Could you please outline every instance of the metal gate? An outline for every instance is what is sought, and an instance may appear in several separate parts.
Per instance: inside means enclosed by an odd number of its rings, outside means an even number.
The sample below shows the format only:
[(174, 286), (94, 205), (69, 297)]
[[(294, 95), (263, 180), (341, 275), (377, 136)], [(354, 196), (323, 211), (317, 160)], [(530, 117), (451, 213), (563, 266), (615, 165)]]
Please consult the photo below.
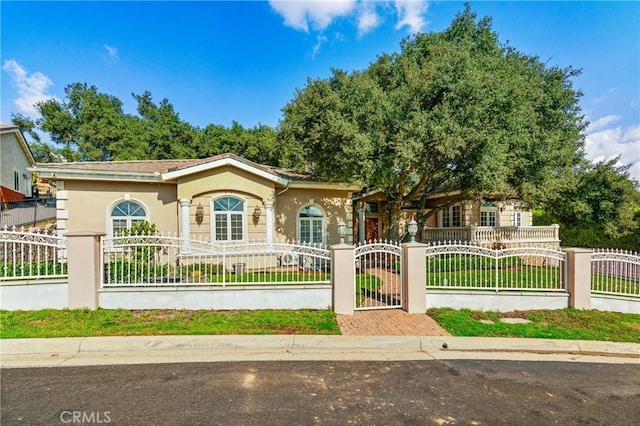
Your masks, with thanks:
[(381, 242), (368, 242), (358, 245), (355, 249), (355, 310), (403, 308), (403, 292), (402, 249), (399, 244), (379, 241)]

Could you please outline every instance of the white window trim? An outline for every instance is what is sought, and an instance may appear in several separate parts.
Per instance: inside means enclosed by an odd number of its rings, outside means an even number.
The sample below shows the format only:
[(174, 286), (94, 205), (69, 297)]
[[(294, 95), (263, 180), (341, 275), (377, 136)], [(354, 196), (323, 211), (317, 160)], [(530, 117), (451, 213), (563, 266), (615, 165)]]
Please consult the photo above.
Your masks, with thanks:
[[(523, 212), (521, 211), (514, 211), (513, 214), (513, 226), (520, 227), (522, 227), (523, 226), (524, 216)], [(518, 220), (515, 219), (518, 218)], [(518, 221), (519, 223), (519, 224), (517, 223)]]
[[(480, 210), (480, 214), (478, 220), (479, 226), (492, 227), (497, 227), (499, 219), (497, 218), (499, 217), (498, 212), (498, 208), (494, 206), (495, 207), (485, 207), (481, 206)], [(495, 217), (495, 224), (493, 225), (488, 224), (486, 225), (482, 225), (482, 214), (483, 212), (492, 213), (494, 213)], [(487, 219), (489, 219), (490, 215), (487, 215)]]
[[(248, 229), (247, 210), (248, 200), (244, 197), (234, 194), (223, 194), (210, 199), (210, 210), (211, 214), (210, 221), (210, 241), (213, 243), (225, 244), (242, 242), (246, 242), (248, 238)], [(240, 200), (243, 204), (242, 212), (237, 212), (236, 214), (240, 213), (242, 217), (242, 238), (238, 240), (216, 240), (215, 223), (216, 225), (216, 213), (214, 209), (215, 201), (224, 198), (228, 198), (228, 197)], [(227, 212), (227, 214), (231, 214), (231, 212)]]
[(298, 242), (302, 242), (301, 231), (301, 219), (300, 214), (302, 210), (308, 207), (314, 207), (321, 211), (322, 215), (322, 239), (321, 244), (325, 246), (327, 239), (327, 215), (325, 210), (321, 206), (316, 203), (306, 203), (299, 208), (296, 214), (297, 238)]
[(127, 199), (123, 198), (115, 201), (110, 204), (106, 211), (107, 233), (109, 237), (114, 237), (113, 226), (113, 219), (112, 215), (113, 211), (117, 205), (123, 202), (127, 201), (134, 202), (140, 205), (144, 211), (145, 215), (144, 219), (151, 224), (151, 218), (150, 211), (146, 205), (141, 201), (137, 199), (131, 198)]
[[(438, 213), (438, 227), (444, 228), (444, 211), (447, 210), (449, 214), (450, 225), (446, 227), (446, 228), (457, 227), (461, 227), (465, 226), (464, 223), (464, 210), (462, 204), (453, 204), (445, 209), (441, 209)], [(460, 214), (459, 216), (460, 222), (459, 226), (453, 226), (453, 219), (454, 218), (453, 211), (453, 207), (460, 207)]]

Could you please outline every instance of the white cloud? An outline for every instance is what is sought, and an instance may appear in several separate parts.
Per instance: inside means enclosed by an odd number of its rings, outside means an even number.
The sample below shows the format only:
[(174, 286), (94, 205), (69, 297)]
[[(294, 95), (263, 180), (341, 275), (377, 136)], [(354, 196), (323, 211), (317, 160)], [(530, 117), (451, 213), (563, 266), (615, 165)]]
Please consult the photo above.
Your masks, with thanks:
[(360, 8), (360, 11), (358, 17), (358, 36), (362, 36), (375, 28), (380, 25), (382, 21), (380, 17), (376, 11), (374, 7), (364, 6)]
[[(620, 156), (620, 165), (625, 164), (634, 163), (629, 171), (630, 177), (640, 182), (640, 125), (633, 125), (625, 128), (619, 127), (609, 128), (591, 132), (586, 135), (585, 142), (585, 150), (587, 158), (593, 162), (604, 161)], [(607, 118), (612, 116), (608, 116), (596, 121), (596, 123)]]
[(398, 15), (398, 22), (395, 28), (400, 29), (406, 26), (408, 27), (410, 33), (416, 33), (421, 31), (427, 24), (423, 16), (427, 12), (428, 6), (428, 1), (422, 0), (404, 0), (400, 1), (396, 1), (395, 4)]
[(9, 59), (4, 62), (2, 69), (10, 74), (12, 84), (16, 89), (18, 97), (13, 102), (17, 107), (19, 112), (31, 116), (36, 116), (37, 112), (35, 105), (38, 103), (52, 98), (57, 99), (52, 95), (48, 93), (48, 88), (54, 84), (47, 76), (40, 72), (29, 74), (15, 59)]
[(621, 117), (617, 115), (609, 115), (598, 119), (593, 122), (590, 123), (588, 127), (587, 132), (593, 132), (597, 130), (607, 126), (608, 124), (612, 123), (621, 119)]
[(113, 47), (105, 44), (104, 47), (107, 52), (108, 57), (112, 59), (118, 59), (118, 49), (117, 47)]
[(382, 15), (389, 13), (397, 13), (397, 23), (395, 27), (398, 31), (406, 27), (412, 33), (420, 32), (428, 24), (424, 18), (429, 4), (427, 0), (399, 0), (391, 2), (360, 0), (269, 0), (271, 7), (284, 18), (284, 24), (295, 29), (307, 32), (311, 30), (318, 31), (324, 31), (335, 19), (348, 17), (355, 18), (359, 37), (380, 26), (383, 21)]
[(321, 31), (328, 27), (334, 19), (341, 17), (349, 16), (354, 10), (357, 4), (357, 0), (334, 0), (314, 1), (292, 0), (288, 1), (284, 0), (270, 0), (269, 3), (274, 10), (283, 17), (286, 25), (296, 29), (308, 32), (310, 23), (314, 30)]
[(312, 59), (315, 59), (315, 57), (319, 51), (322, 44), (328, 40), (327, 37), (326, 37), (322, 35), (318, 35), (317, 38), (317, 43), (314, 45), (312, 53)]

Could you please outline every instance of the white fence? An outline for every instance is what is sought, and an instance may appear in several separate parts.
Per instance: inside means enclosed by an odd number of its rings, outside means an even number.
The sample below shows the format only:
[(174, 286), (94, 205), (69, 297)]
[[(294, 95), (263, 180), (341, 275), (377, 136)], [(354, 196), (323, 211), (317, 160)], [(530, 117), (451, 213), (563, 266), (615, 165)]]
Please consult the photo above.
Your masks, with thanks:
[(39, 229), (11, 228), (5, 228), (0, 231), (0, 282), (52, 279), (57, 278), (66, 278), (67, 274), (66, 249), (66, 238), (55, 235), (51, 232), (43, 231)]
[(640, 297), (640, 255), (634, 252), (622, 250), (606, 249), (596, 249), (591, 256), (591, 292), (597, 294), (637, 297)]
[(286, 243), (245, 242), (229, 244), (218, 244), (195, 240), (184, 242), (179, 236), (155, 235), (125, 235), (102, 239), (103, 288), (122, 287), (202, 286), (257, 285), (310, 285), (329, 284), (331, 280), (330, 253), (328, 249), (314, 245)]
[(355, 309), (360, 310), (393, 308), (403, 308), (402, 273), (402, 248), (398, 243), (383, 241), (371, 241), (359, 245), (354, 249), (355, 265)]
[[(430, 246), (369, 243), (358, 247), (339, 245), (331, 249), (311, 245), (290, 243), (256, 243), (218, 244), (192, 240), (185, 243), (180, 237), (167, 235), (139, 235), (102, 238), (98, 246), (95, 235), (70, 235), (66, 238), (39, 230), (11, 229), (0, 229), (0, 308), (5, 309), (24, 309), (55, 308), (72, 307), (148, 309), (152, 308), (227, 309), (324, 309), (336, 304), (337, 285), (355, 298), (355, 305), (349, 297), (349, 309), (410, 306), (410, 297), (425, 297), (429, 307), (446, 306), (504, 310), (510, 305), (516, 309), (556, 309), (573, 305), (568, 290), (581, 294), (582, 307), (623, 312), (637, 312), (640, 305), (640, 256), (636, 253), (614, 250), (581, 251), (569, 258), (565, 252), (543, 247), (515, 247), (498, 250), (459, 242), (434, 244)], [(93, 254), (67, 252), (67, 242), (73, 238), (91, 241)], [(86, 272), (99, 270), (79, 260), (86, 257), (100, 262), (100, 274), (91, 272), (88, 279)], [(76, 302), (78, 295), (95, 292), (96, 298), (82, 299), (82, 306)], [(577, 271), (584, 271), (579, 282), (567, 283), (567, 277), (575, 277)], [(72, 260), (72, 277), (67, 275), (67, 259)], [(332, 264), (331, 257), (346, 260)]]
[(427, 289), (478, 290), (491, 290), (496, 292), (509, 291), (565, 292), (565, 272), (566, 252), (540, 247), (519, 247), (496, 250), (463, 242), (442, 242), (426, 248)]

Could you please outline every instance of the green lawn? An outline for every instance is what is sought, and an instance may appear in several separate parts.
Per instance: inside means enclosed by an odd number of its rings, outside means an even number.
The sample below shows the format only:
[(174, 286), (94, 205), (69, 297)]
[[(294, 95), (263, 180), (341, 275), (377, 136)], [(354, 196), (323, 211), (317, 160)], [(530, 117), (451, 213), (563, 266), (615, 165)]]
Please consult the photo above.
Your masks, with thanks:
[(237, 334), (315, 334), (326, 335), (341, 334), (333, 312), (322, 310), (296, 310), (224, 311), (196, 310), (97, 310), (64, 310), (15, 311), (0, 311), (0, 338), (7, 338), (99, 336), (163, 335), (214, 335)]
[(591, 285), (592, 291), (615, 293), (622, 293), (634, 295), (640, 298), (640, 282), (624, 279), (609, 275), (597, 274), (591, 274)]
[(429, 288), (452, 287), (487, 288), (491, 289), (496, 287), (496, 277), (498, 284), (498, 288), (522, 288), (533, 289), (537, 288), (550, 289), (560, 289), (560, 273), (559, 269), (553, 269), (538, 267), (529, 267), (521, 268), (517, 267), (512, 269), (498, 269), (497, 274), (495, 270), (485, 269), (471, 269), (430, 273), (426, 273), (426, 286)]
[[(429, 309), (427, 313), (453, 336), (513, 337), (608, 341), (640, 343), (640, 315), (572, 309), (519, 311), (505, 313), (472, 311), (468, 310), (454, 310), (449, 308)], [(510, 324), (499, 322), (499, 319), (504, 317), (528, 319), (533, 322), (527, 324)], [(484, 323), (479, 320), (488, 320), (494, 322), (490, 324)]]
[(375, 291), (382, 286), (383, 282), (379, 277), (369, 274), (356, 274), (355, 302), (357, 307), (361, 306), (369, 293)]

